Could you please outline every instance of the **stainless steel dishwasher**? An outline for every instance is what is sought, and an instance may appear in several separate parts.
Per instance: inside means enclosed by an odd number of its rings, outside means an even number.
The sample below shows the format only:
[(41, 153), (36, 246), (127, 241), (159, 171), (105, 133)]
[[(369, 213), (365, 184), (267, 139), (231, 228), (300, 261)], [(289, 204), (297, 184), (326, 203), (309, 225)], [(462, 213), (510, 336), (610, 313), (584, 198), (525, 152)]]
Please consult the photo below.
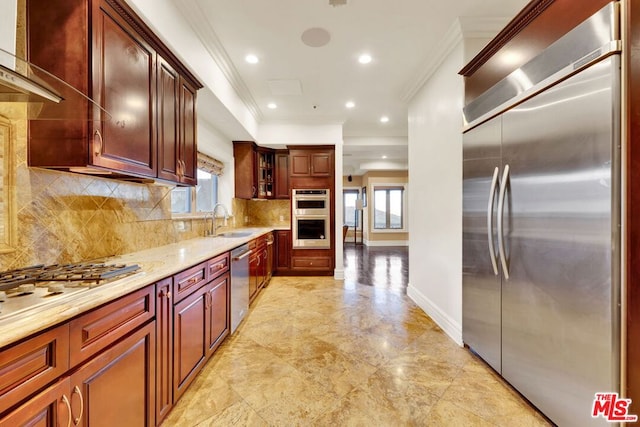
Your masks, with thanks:
[(249, 255), (253, 252), (249, 248), (249, 244), (245, 244), (231, 251), (231, 331), (233, 334), (247, 313), (249, 305)]

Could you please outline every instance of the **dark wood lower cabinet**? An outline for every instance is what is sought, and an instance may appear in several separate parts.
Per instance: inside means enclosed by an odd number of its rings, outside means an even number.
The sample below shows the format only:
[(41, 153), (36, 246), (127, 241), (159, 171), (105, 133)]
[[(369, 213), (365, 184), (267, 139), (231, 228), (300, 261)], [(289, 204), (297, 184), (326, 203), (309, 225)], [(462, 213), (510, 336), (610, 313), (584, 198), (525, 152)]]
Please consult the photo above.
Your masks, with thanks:
[(131, 335), (84, 364), (70, 376), (71, 382), (71, 391), (70, 398), (74, 425), (95, 427), (132, 426), (155, 426), (155, 420), (155, 332), (155, 320), (137, 330)]
[(205, 362), (207, 354), (207, 334), (208, 330), (207, 319), (207, 287), (203, 287), (174, 306), (174, 341), (173, 346), (174, 356), (173, 391), (174, 401), (178, 400), (185, 391), (189, 384), (193, 381)]
[(207, 287), (208, 301), (209, 306), (208, 315), (208, 354), (211, 355), (215, 351), (230, 332), (230, 311), (226, 308), (230, 306), (230, 275), (227, 273), (212, 281)]
[(178, 303), (174, 307), (173, 370), (173, 399), (174, 403), (178, 400), (198, 374), (208, 359), (230, 332), (230, 277), (228, 272), (211, 281)]
[(250, 303), (256, 298), (259, 287), (259, 280), (260, 256), (259, 249), (256, 248), (250, 256), (249, 261), (249, 297)]
[(291, 254), (291, 231), (287, 230), (278, 230), (275, 234), (275, 270), (277, 274), (286, 274), (290, 270)]
[(0, 427), (32, 426), (45, 427), (69, 426), (73, 423), (69, 398), (70, 394), (70, 379), (67, 377), (49, 387), (6, 416), (0, 419)]
[[(194, 273), (193, 267), (81, 315), (63, 324), (0, 351), (0, 427), (31, 426), (83, 426), (87, 427), (116, 426), (153, 426), (161, 423), (207, 361), (230, 333), (230, 288), (229, 257), (227, 253), (195, 267), (208, 266), (202, 276)], [(192, 276), (202, 285), (198, 288), (192, 287), (191, 294), (173, 285), (186, 275)], [(179, 295), (182, 299), (174, 303), (177, 289)]]
[(0, 413), (3, 413), (65, 374), (69, 367), (69, 324), (64, 324), (53, 329), (42, 333), (28, 340), (5, 349), (0, 352)]
[(171, 409), (173, 404), (173, 305), (171, 290), (173, 282), (172, 278), (170, 277), (161, 281), (156, 284), (156, 403), (155, 407), (156, 415), (156, 423), (158, 424), (164, 419)]
[(274, 265), (274, 246), (275, 242), (273, 234), (269, 234), (267, 237), (266, 246), (266, 253), (265, 258), (266, 264), (265, 262), (266, 276), (264, 286), (267, 286), (271, 279), (273, 275)]
[(102, 352), (27, 401), (16, 409), (0, 419), (0, 427), (33, 426), (89, 426), (93, 427), (108, 426), (155, 426), (154, 400), (155, 392), (155, 322), (151, 321), (115, 345)]

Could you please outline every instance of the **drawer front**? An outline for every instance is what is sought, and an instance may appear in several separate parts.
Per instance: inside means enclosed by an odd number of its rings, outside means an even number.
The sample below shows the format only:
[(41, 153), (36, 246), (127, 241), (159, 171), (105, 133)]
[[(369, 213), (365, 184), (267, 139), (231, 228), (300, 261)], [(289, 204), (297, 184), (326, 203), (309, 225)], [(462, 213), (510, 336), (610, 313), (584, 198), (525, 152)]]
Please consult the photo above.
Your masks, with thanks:
[(318, 270), (325, 270), (331, 268), (331, 257), (292, 257), (292, 269)]
[(210, 281), (229, 270), (229, 252), (221, 255), (208, 261), (207, 263), (208, 275)]
[(208, 278), (207, 271), (207, 263), (205, 262), (190, 268), (174, 276), (174, 303), (180, 301), (206, 283)]
[(83, 315), (70, 322), (70, 366), (75, 366), (148, 321), (155, 316), (155, 285), (151, 285)]
[(54, 384), (30, 399), (4, 417), (0, 417), (0, 427), (33, 426), (49, 426), (53, 427), (64, 426), (71, 426), (73, 421), (70, 409), (69, 391), (70, 387), (70, 380), (67, 376), (64, 380), (59, 381)]
[(37, 391), (66, 372), (69, 367), (69, 325), (65, 324), (54, 329), (40, 334), (21, 343), (0, 351), (0, 413)]

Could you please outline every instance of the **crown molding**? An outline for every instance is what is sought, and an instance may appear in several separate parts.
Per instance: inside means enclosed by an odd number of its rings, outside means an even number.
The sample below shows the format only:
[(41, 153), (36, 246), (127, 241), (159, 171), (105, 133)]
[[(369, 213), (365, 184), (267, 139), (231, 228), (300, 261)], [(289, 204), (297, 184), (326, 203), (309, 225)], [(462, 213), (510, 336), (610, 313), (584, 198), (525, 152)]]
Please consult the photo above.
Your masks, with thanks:
[(428, 54), (425, 60), (420, 67), (420, 71), (414, 76), (404, 88), (401, 95), (404, 102), (409, 102), (423, 86), (433, 75), (458, 44), (465, 39), (482, 38), (491, 39), (500, 31), (509, 20), (509, 18), (503, 17), (458, 17), (449, 28), (443, 37), (433, 50)]
[(241, 77), (217, 35), (214, 29), (205, 17), (205, 13), (196, 1), (188, 0), (175, 0), (175, 2), (211, 57), (219, 67), (227, 80), (257, 122), (259, 122), (263, 119), (263, 115), (248, 87)]

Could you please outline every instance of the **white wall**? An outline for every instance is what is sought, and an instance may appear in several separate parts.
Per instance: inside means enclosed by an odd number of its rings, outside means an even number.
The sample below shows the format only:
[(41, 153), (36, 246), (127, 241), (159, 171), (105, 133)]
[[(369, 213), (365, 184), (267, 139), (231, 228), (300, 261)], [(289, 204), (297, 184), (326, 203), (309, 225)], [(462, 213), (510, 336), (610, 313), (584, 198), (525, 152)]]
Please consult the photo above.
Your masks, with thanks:
[[(183, 16), (183, 13), (196, 13), (189, 8), (178, 9), (173, 1), (141, 0), (128, 0), (128, 4), (133, 8), (165, 43), (188, 67), (200, 80), (206, 88), (198, 93), (199, 103), (198, 113), (199, 117), (206, 117), (209, 122), (214, 123), (221, 132), (228, 134), (245, 134), (246, 139), (254, 139), (257, 132), (258, 123), (226, 77), (223, 71)], [(208, 108), (200, 108), (201, 104), (206, 104)]]
[(235, 187), (234, 172), (235, 174), (233, 151), (233, 146), (230, 140), (219, 132), (214, 125), (199, 117), (198, 122), (198, 150), (223, 162), (224, 164), (224, 174), (218, 178), (218, 194), (219, 202), (223, 203), (232, 215), (232, 200), (235, 194)]
[[(17, 0), (0, 0), (0, 11), (3, 11), (0, 15), (0, 48), (12, 54), (15, 54), (16, 46), (16, 34)], [(10, 68), (15, 66), (14, 61), (0, 54), (0, 63)]]
[(344, 223), (343, 210), (343, 177), (342, 173), (343, 165), (343, 144), (341, 140), (339, 143), (335, 144), (335, 198), (335, 229), (334, 233), (335, 237), (335, 258), (334, 279), (339, 280), (344, 279), (343, 239), (342, 238), (342, 227)]
[(261, 145), (330, 145), (343, 144), (342, 128), (342, 124), (328, 125), (302, 125), (275, 123), (261, 123), (259, 127), (256, 142)]
[(440, 66), (412, 99), (409, 106), (409, 181), (411, 185), (409, 196), (409, 211), (413, 213), (410, 217), (409, 285), (408, 294), (425, 312), (435, 320), (446, 333), (458, 343), (462, 344), (462, 141), (462, 112), (464, 92), (463, 79), (456, 73), (463, 67), (464, 51), (463, 41), (460, 41), (443, 60)]
[(411, 185), (409, 196), (409, 211), (413, 213), (410, 217), (409, 254), (410, 265), (408, 295), (454, 340), (462, 346), (462, 136), (463, 126), (462, 109), (464, 102), (464, 80), (457, 72), (482, 49), (509, 19), (503, 17), (474, 20), (460, 19), (453, 25), (442, 45), (443, 49), (435, 55), (440, 63), (431, 70), (422, 87), (416, 91), (409, 104), (409, 181)]

